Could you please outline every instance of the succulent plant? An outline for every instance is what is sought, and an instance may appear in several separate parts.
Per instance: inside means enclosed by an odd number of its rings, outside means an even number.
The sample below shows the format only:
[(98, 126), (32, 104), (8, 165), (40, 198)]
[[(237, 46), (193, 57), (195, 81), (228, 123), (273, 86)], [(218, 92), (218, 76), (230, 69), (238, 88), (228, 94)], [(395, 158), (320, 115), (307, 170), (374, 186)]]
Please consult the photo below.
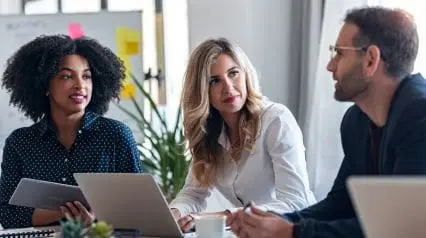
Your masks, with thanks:
[(103, 221), (99, 221), (97, 222), (92, 224), (89, 230), (89, 234), (88, 232), (90, 238), (109, 238), (111, 237), (113, 233), (113, 229), (112, 226)]
[(84, 238), (88, 230), (84, 228), (84, 224), (82, 220), (80, 219), (67, 219), (66, 221), (62, 221), (60, 222), (61, 226), (61, 237), (64, 238)]

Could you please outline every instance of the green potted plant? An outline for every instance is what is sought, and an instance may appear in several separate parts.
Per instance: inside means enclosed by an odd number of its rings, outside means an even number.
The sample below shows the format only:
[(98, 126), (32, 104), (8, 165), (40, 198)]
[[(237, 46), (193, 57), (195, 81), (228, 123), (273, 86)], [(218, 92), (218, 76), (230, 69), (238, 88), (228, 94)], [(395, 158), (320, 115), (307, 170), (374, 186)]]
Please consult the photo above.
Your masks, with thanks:
[(80, 219), (75, 219), (67, 218), (67, 220), (63, 221), (60, 222), (61, 230), (60, 235), (61, 233), (61, 238), (82, 238), (86, 237), (88, 229), (84, 227), (84, 222)]
[(107, 223), (103, 221), (99, 221), (97, 222), (92, 224), (88, 232), (90, 238), (107, 238), (112, 237), (113, 233), (113, 229), (112, 226)]
[(130, 98), (137, 113), (133, 112), (119, 103), (116, 104), (120, 109), (134, 120), (144, 135), (145, 142), (139, 142), (138, 145), (141, 158), (141, 162), (145, 169), (159, 180), (159, 184), (168, 201), (174, 198), (184, 185), (189, 165), (189, 157), (186, 148), (186, 141), (183, 132), (183, 126), (181, 113), (181, 109), (179, 106), (177, 113), (176, 121), (173, 126), (170, 126), (165, 117), (161, 114), (158, 106), (148, 92), (144, 88), (141, 82), (131, 73), (131, 77), (137, 89), (149, 103), (149, 105), (155, 117), (159, 122), (159, 128), (155, 128), (145, 117), (142, 107), (143, 102), (139, 102), (133, 97)]
[(63, 238), (109, 238), (113, 236), (113, 230), (112, 226), (107, 223), (103, 221), (93, 222), (89, 227), (85, 227), (84, 222), (80, 219), (67, 218), (65, 221), (60, 221), (61, 228), (60, 237)]

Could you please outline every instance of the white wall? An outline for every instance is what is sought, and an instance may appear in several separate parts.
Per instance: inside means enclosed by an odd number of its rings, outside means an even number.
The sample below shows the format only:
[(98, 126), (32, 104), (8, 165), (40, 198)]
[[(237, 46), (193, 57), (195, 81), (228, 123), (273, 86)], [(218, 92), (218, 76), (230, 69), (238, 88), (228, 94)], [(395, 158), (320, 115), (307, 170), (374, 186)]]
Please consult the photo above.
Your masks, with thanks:
[[(298, 70), (291, 70), (298, 66), (299, 58), (297, 52), (293, 53), (293, 49), (299, 49), (293, 45), (300, 43), (298, 30), (300, 26), (299, 22), (301, 5), (300, 0), (269, 0), (265, 1), (253, 0), (188, 0), (189, 41), (191, 50), (205, 38), (223, 36), (237, 43), (245, 51), (260, 74), (260, 85), (264, 94), (272, 100), (286, 104), (295, 114), (297, 105), (299, 81), (293, 79), (298, 78)], [(289, 57), (290, 52), (295, 57)]]
[(0, 14), (17, 14), (21, 12), (21, 1), (19, 0), (0, 0)]
[(166, 98), (167, 102), (167, 113), (168, 121), (175, 121), (176, 111), (179, 106), (183, 75), (184, 75), (189, 53), (188, 34), (187, 2), (186, 0), (164, 0), (163, 3), (164, 27), (164, 32), (165, 66), (166, 90), (167, 94)]

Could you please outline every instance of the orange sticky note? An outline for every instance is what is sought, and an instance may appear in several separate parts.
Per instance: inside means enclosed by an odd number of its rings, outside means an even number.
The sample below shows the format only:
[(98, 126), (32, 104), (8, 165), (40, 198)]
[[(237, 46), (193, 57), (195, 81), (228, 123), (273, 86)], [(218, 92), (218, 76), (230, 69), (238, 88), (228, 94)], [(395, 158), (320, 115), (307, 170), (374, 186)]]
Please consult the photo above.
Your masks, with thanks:
[(125, 83), (124, 86), (121, 91), (121, 95), (122, 99), (129, 99), (136, 96), (136, 89), (134, 84), (132, 83)]
[(80, 24), (78, 23), (69, 23), (68, 28), (68, 34), (72, 39), (76, 39), (84, 36), (84, 33)]

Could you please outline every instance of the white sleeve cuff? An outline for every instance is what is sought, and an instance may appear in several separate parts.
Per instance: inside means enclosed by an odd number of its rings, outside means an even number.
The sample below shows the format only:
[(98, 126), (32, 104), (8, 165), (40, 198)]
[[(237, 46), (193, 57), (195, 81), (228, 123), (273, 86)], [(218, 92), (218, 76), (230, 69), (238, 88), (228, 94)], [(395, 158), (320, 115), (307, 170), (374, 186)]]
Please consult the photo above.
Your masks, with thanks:
[(193, 213), (195, 212), (190, 205), (187, 205), (183, 203), (173, 203), (169, 205), (170, 209), (173, 208), (178, 209), (181, 215), (182, 216), (189, 215), (187, 214)]

